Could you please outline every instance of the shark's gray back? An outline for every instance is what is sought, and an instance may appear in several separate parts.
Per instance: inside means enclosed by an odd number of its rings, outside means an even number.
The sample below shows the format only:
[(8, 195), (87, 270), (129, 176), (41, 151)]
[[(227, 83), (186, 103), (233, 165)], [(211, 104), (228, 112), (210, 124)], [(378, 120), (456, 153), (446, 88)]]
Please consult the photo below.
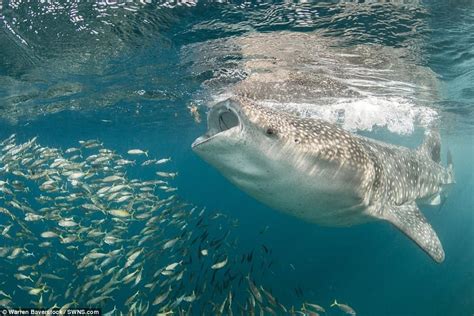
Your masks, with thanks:
[(364, 192), (371, 203), (388, 203), (398, 205), (413, 200), (426, 198), (436, 193), (440, 187), (452, 181), (446, 169), (439, 164), (440, 146), (440, 138), (438, 132), (429, 132), (423, 144), (417, 150), (389, 144), (353, 134), (335, 125), (324, 120), (311, 118), (303, 118), (256, 104), (250, 100), (241, 98), (240, 100), (247, 116), (255, 123), (269, 129), (279, 137), (285, 138), (288, 143), (293, 143), (297, 145), (298, 151), (313, 155), (315, 163), (322, 160), (342, 166), (348, 170), (360, 173), (362, 178), (360, 192)]

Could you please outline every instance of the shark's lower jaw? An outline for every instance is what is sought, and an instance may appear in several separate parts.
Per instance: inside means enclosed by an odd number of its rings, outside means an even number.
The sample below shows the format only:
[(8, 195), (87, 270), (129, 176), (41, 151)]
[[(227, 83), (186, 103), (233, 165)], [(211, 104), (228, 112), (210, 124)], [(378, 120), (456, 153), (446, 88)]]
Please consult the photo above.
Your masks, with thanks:
[(208, 129), (207, 133), (199, 137), (193, 142), (192, 147), (193, 149), (209, 141), (218, 135), (226, 132), (232, 130), (241, 129), (242, 125), (241, 120), (235, 109), (233, 109), (228, 101), (224, 101), (215, 105), (209, 112), (207, 121), (208, 125)]

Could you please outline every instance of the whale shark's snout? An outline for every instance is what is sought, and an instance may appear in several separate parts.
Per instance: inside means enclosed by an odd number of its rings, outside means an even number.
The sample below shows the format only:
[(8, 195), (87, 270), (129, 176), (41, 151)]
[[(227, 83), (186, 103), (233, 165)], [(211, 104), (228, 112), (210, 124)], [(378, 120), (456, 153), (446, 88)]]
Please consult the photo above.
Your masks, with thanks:
[(243, 125), (238, 103), (230, 99), (225, 101), (218, 103), (212, 107), (208, 114), (207, 119), (208, 131), (203, 135), (197, 138), (192, 145), (193, 150), (199, 151), (198, 147), (202, 146), (216, 137), (223, 136), (230, 136), (231, 133), (242, 129)]

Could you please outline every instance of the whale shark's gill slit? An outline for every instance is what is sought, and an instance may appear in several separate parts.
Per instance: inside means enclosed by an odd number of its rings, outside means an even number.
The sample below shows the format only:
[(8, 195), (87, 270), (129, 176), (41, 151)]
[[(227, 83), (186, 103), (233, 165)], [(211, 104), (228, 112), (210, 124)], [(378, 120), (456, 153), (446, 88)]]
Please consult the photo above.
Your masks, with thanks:
[(231, 111), (227, 111), (222, 113), (219, 115), (219, 128), (221, 132), (232, 128), (238, 126), (239, 122), (239, 120), (237, 116)]

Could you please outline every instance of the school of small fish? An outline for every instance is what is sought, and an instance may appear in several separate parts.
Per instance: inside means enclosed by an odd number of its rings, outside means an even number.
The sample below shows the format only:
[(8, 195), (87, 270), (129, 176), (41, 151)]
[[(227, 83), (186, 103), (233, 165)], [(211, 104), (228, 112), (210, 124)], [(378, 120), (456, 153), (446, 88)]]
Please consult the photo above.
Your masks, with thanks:
[[(244, 253), (238, 249), (237, 237), (232, 237), (232, 228), (238, 224), (221, 213), (215, 213), (182, 201), (176, 194), (177, 188), (170, 183), (179, 173), (155, 170), (148, 179), (136, 179), (129, 176), (137, 173), (133, 168), (165, 167), (172, 158), (148, 159), (148, 151), (132, 148), (123, 156), (107, 148), (97, 140), (79, 141), (79, 145), (65, 150), (41, 146), (35, 138), (19, 144), (15, 134), (0, 142), (0, 277), (0, 306), (9, 307), (31, 306), (65, 311), (69, 308), (82, 307), (102, 308), (103, 315), (261, 315), (318, 315), (327, 311), (319, 305), (305, 302), (300, 308), (286, 307), (272, 294), (272, 290), (263, 286), (265, 273), (269, 273), (274, 262), (271, 249), (263, 245)], [(357, 315), (351, 306), (335, 302), (331, 307), (337, 307), (346, 314)], [(299, 297), (303, 297), (302, 289), (295, 289)]]

